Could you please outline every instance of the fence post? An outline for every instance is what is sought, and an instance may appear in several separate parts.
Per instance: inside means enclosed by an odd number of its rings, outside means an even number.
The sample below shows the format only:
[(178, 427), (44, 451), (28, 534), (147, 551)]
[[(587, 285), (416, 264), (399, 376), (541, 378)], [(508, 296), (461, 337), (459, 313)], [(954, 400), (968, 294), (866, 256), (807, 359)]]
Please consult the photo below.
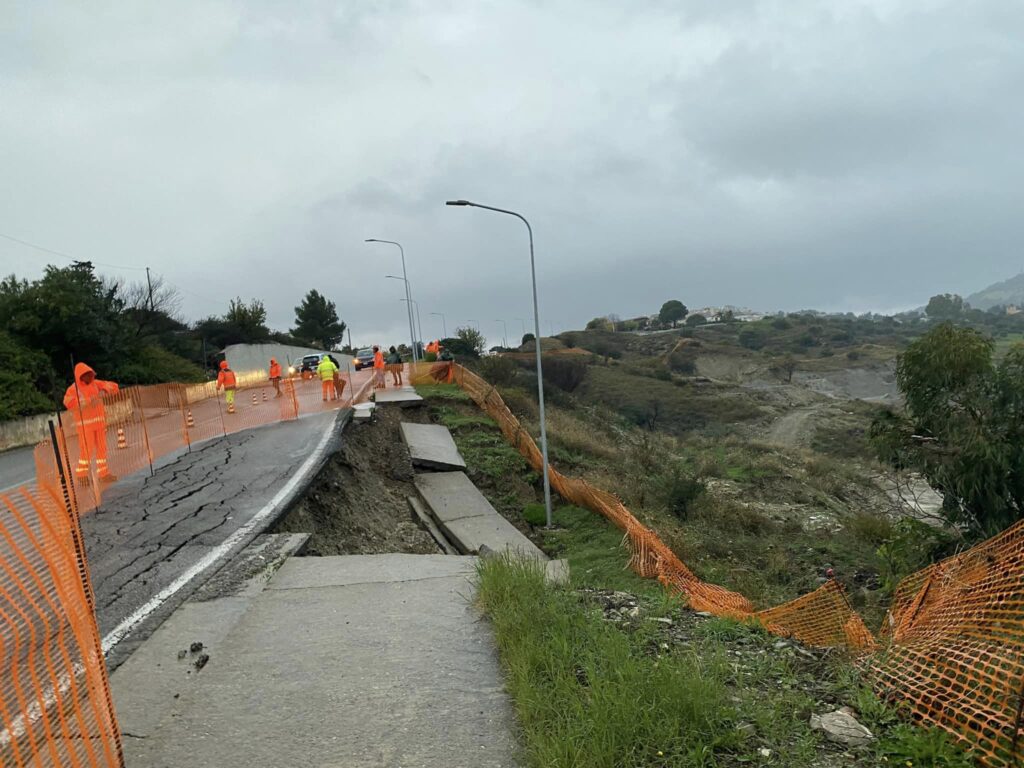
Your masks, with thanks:
[(290, 389), (293, 405), (295, 417), (297, 421), (299, 414), (299, 408), (296, 394), (295, 389), (295, 379), (291, 378), (289, 381)]
[(219, 391), (215, 390), (214, 398), (217, 404), (219, 416), (222, 423), (222, 432), (224, 437), (227, 437), (226, 425), (220, 399)]
[(179, 405), (179, 410), (181, 415), (184, 438), (187, 448), (187, 452), (191, 454), (191, 444), (187, 420), (187, 388), (179, 384), (176, 387)]
[(133, 387), (131, 397), (134, 406), (137, 404), (143, 431), (144, 441), (148, 457), (152, 477), (156, 474), (153, 465), (153, 454), (149, 438), (147, 425), (146, 421), (140, 392), (138, 387)]
[(74, 514), (77, 507), (74, 497), (73, 484), (69, 483), (66, 472), (57, 438), (56, 431), (52, 420), (48, 420), (48, 425), (50, 433), (52, 446), (58, 471), (59, 480), (65, 505), (69, 512)]

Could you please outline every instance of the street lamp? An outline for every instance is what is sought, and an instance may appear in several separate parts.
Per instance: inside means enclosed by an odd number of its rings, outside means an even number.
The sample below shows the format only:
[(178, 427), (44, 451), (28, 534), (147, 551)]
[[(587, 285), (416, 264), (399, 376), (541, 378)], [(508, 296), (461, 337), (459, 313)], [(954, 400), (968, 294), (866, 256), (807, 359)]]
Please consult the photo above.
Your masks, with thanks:
[(525, 337), (526, 333), (526, 320), (522, 318), (515, 318), (520, 321), (522, 329), (522, 336)]
[(507, 325), (505, 321), (501, 319), (496, 319), (495, 322), (500, 322), (503, 326), (504, 331), (503, 334), (503, 345), (506, 349), (508, 348), (507, 339), (508, 332), (507, 331)]
[(527, 219), (520, 214), (512, 211), (475, 203), (464, 200), (450, 200), (445, 203), (450, 206), (466, 206), (480, 208), (516, 217), (526, 225), (529, 237), (532, 286), (534, 315), (536, 360), (542, 455), (544, 466), (544, 490), (546, 514), (546, 524), (549, 529), (552, 525), (552, 515), (546, 427), (544, 395), (540, 339), (541, 337), (536, 282), (534, 250), (532, 228)]
[[(404, 248), (397, 241), (384, 240), (373, 238), (369, 238), (364, 242), (373, 243), (383, 243), (395, 245), (399, 248), (401, 255), (403, 270), (403, 279), (405, 283), (406, 298), (411, 302), (411, 293), (408, 280), (404, 256)], [(412, 348), (413, 362), (418, 361), (417, 350), (415, 340), (415, 331), (413, 324), (412, 305), (407, 303), (408, 318)]]
[(436, 312), (431, 312), (430, 315), (439, 316), (441, 317), (442, 321), (443, 334), (442, 338), (448, 338), (446, 329), (446, 325), (445, 314)]

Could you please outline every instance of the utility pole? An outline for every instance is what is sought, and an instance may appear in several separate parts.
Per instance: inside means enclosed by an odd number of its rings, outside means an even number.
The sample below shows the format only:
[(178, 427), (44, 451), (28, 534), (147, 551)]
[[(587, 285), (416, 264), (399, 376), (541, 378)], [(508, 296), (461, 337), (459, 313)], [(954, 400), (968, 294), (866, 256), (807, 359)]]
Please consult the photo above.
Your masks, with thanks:
[(353, 350), (352, 344), (351, 333), (350, 327), (346, 327), (346, 328), (348, 335), (348, 345), (350, 350)]
[(155, 311), (154, 306), (152, 285), (150, 277), (150, 269), (147, 265), (146, 270), (149, 298), (150, 311), (153, 312)]

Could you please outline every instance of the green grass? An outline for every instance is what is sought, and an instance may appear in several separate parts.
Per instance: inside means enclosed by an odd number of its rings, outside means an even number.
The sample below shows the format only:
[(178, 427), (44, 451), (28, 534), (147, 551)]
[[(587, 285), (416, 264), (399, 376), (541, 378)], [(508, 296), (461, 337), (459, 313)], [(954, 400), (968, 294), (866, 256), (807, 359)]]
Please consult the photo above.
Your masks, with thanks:
[(735, 748), (740, 737), (734, 727), (736, 717), (724, 681), (727, 663), (719, 656), (702, 660), (690, 654), (656, 660), (643, 652), (643, 644), (581, 607), (573, 592), (546, 587), (540, 566), (492, 557), (481, 565), (479, 601), (494, 623), (495, 634), (525, 742), (524, 748), (527, 765), (548, 768), (619, 768), (623, 766), (710, 766), (716, 750)]
[[(840, 658), (809, 658), (777, 645), (778, 639), (759, 629), (725, 619), (698, 620), (664, 600), (641, 599), (642, 617), (623, 626), (604, 620), (599, 607), (571, 588), (546, 584), (540, 565), (506, 558), (486, 558), (479, 567), (479, 603), (493, 623), (508, 690), (513, 699), (522, 731), (525, 764), (534, 768), (705, 767), (731, 768), (751, 764), (807, 768), (824, 765), (874, 766), (911, 764), (917, 768), (966, 768), (971, 764), (944, 734), (903, 724), (893, 712), (863, 687), (851, 667)], [(820, 734), (808, 728), (809, 717), (845, 704), (855, 706), (862, 722), (880, 738), (872, 746), (844, 751), (823, 742)], [(664, 617), (688, 633), (684, 638), (671, 635), (665, 624), (644, 620), (648, 616)]]
[(457, 384), (418, 384), (415, 388), (416, 392), (426, 399), (437, 399), (461, 401), (471, 401), (471, 398)]
[[(629, 552), (623, 545), (623, 534), (602, 517), (588, 510), (572, 506), (562, 506), (553, 510), (553, 530), (544, 532), (543, 548), (552, 558), (566, 558), (569, 562), (571, 576), (574, 584), (604, 589), (614, 589), (639, 594), (659, 595), (663, 590), (656, 581), (642, 579), (627, 568)], [(530, 523), (539, 527), (545, 525), (545, 512), (542, 504), (530, 504), (524, 511), (524, 516)]]

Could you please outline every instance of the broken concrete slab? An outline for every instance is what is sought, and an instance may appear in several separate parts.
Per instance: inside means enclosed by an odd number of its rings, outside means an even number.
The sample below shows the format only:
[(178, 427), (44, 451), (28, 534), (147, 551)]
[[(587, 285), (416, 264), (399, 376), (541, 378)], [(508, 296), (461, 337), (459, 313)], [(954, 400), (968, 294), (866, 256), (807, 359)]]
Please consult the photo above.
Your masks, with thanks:
[(401, 438), (409, 450), (413, 465), (438, 470), (464, 470), (466, 466), (465, 460), (461, 456), (449, 430), (441, 425), (400, 422)]
[(264, 534), (259, 536), (181, 606), (111, 674), (111, 686), (124, 739), (124, 746), (128, 765), (143, 764), (138, 753), (144, 739), (156, 733), (163, 719), (179, 716), (177, 710), (180, 697), (200, 682), (196, 664), (202, 652), (217, 661), (227, 636), (267, 584), (272, 574), (292, 555), (302, 550), (309, 534)]
[(380, 555), (290, 559), (240, 618), (200, 672), (193, 672), (172, 712), (138, 739), (129, 738), (134, 765), (173, 765), (178, 768), (304, 765), (352, 767), (389, 766), (512, 768), (518, 761), (512, 705), (504, 688), (489, 623), (481, 620), (472, 600), (475, 559), (434, 555)]
[(424, 399), (411, 387), (396, 388), (377, 390), (374, 394), (374, 400), (378, 405), (385, 404), (420, 403)]
[(547, 560), (546, 556), (522, 533), (497, 512), (463, 472), (439, 472), (416, 475), (413, 481), (433, 517), (452, 543), (463, 553), (479, 553), (482, 547), (498, 552), (509, 551), (540, 560)]
[(445, 554), (452, 555), (460, 554), (456, 548), (448, 540), (432, 518), (423, 506), (422, 502), (417, 497), (408, 497), (408, 503), (421, 527), (424, 527)]
[(353, 406), (353, 419), (357, 421), (362, 421), (372, 419), (375, 404), (371, 402), (366, 402), (364, 403), (359, 403)]

